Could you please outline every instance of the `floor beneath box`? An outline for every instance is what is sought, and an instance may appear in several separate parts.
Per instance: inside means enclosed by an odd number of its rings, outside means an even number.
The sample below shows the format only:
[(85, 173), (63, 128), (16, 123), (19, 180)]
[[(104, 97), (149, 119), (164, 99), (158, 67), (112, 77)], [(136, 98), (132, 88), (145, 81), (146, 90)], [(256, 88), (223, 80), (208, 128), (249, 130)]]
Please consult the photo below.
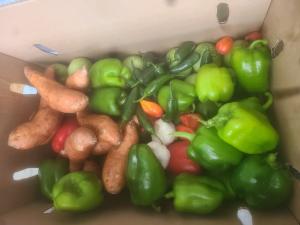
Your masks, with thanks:
[[(127, 202), (130, 200), (123, 196), (121, 201), (116, 198), (107, 198), (105, 207), (96, 210), (92, 212), (74, 215), (63, 213), (53, 212), (49, 214), (44, 214), (43, 212), (51, 207), (51, 204), (43, 201), (38, 201), (12, 211), (5, 214), (0, 217), (0, 225), (52, 225), (56, 224), (89, 225), (97, 225), (101, 224), (110, 225), (114, 225), (118, 224), (123, 225), (163, 225), (165, 224), (172, 225), (240, 225), (237, 215), (238, 206), (232, 205), (225, 207), (214, 214), (209, 216), (200, 216), (184, 215), (176, 213), (172, 210), (168, 209), (164, 209), (164, 213), (158, 213), (152, 210), (147, 209), (147, 210), (134, 207)], [(286, 209), (279, 209), (281, 210), (259, 212), (251, 210), (253, 218), (253, 225), (266, 225), (270, 224), (275, 225), (296, 225), (298, 224), (291, 213)], [(167, 205), (165, 208), (169, 208)]]

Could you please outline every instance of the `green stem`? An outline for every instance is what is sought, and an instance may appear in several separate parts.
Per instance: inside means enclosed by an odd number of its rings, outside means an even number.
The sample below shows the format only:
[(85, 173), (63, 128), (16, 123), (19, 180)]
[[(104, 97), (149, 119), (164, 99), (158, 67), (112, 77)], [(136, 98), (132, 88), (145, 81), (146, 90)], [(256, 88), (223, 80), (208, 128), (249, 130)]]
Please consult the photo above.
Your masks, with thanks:
[(179, 137), (185, 138), (189, 140), (190, 141), (192, 141), (194, 139), (195, 135), (196, 134), (189, 133), (187, 132), (177, 131), (173, 133), (174, 136)]
[(166, 193), (164, 196), (164, 198), (169, 199), (174, 198), (174, 194), (172, 190), (171, 192)]
[(265, 111), (269, 109), (273, 103), (273, 97), (271, 93), (270, 92), (266, 92), (265, 95), (267, 98), (267, 100), (262, 106)]
[(261, 40), (256, 40), (251, 43), (249, 47), (249, 49), (253, 49), (254, 48), (258, 45), (260, 44), (267, 45), (268, 44), (267, 40), (263, 39), (259, 39)]
[(269, 165), (273, 168), (274, 168), (274, 169), (278, 167), (277, 158), (277, 153), (271, 153), (267, 156), (266, 160)]
[(217, 116), (214, 117), (206, 121), (204, 121), (200, 120), (200, 123), (207, 128), (223, 126), (231, 117), (230, 115), (222, 116), (217, 115)]

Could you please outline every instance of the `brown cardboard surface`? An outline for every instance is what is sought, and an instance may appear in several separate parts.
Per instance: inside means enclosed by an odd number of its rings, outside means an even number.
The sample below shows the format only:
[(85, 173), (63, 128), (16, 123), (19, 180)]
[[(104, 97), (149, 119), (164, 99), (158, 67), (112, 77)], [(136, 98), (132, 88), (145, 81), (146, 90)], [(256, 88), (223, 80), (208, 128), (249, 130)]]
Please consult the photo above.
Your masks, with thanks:
[[(50, 203), (36, 202), (8, 213), (0, 217), (0, 225), (41, 225), (65, 224), (80, 225), (95, 225), (99, 224), (112, 225), (118, 224), (127, 225), (139, 224), (148, 225), (163, 225), (167, 224), (180, 225), (239, 225), (241, 224), (237, 218), (236, 213), (237, 207), (235, 206), (228, 207), (214, 214), (207, 216), (196, 216), (176, 213), (172, 210), (168, 210), (161, 213), (157, 213), (152, 210), (140, 209), (134, 207), (128, 203), (130, 200), (125, 198), (116, 200), (111, 199), (110, 202), (105, 202), (105, 207), (85, 214), (73, 214), (59, 213), (55, 212), (50, 214), (41, 213), (51, 207)], [(264, 225), (268, 224), (277, 225), (297, 225), (297, 223), (291, 215), (290, 212), (285, 209), (278, 209), (280, 210), (261, 212), (256, 212), (252, 211), (254, 225)]]
[(20, 60), (0, 54), (0, 125), (0, 140), (1, 146), (0, 169), (1, 184), (0, 185), (0, 197), (1, 201), (0, 208), (0, 213), (11, 209), (22, 204), (27, 203), (36, 197), (37, 184), (34, 179), (15, 182), (12, 178), (12, 174), (16, 171), (30, 167), (36, 167), (41, 158), (47, 156), (42, 151), (36, 150), (20, 152), (7, 146), (8, 135), (11, 130), (23, 121), (27, 120), (34, 111), (33, 109), (37, 106), (38, 97), (36, 96), (32, 97), (13, 94), (9, 91), (9, 86), (10, 82), (26, 82), (26, 80), (23, 71), (24, 66), (28, 64)]
[[(271, 0), (222, 0), (190, 0), (186, 1), (180, 0), (155, 0), (149, 1), (133, 0), (129, 1), (115, 0), (106, 1), (102, 0), (74, 0), (70, 1), (50, 0), (31, 0), (9, 7), (0, 8), (0, 23), (1, 31), (0, 52), (28, 61), (41, 63), (46, 62), (68, 61), (74, 57), (87, 56), (94, 58), (113, 52), (133, 52), (155, 50), (161, 51), (188, 39), (196, 41), (211, 40), (227, 34), (237, 36), (253, 30), (258, 30), (261, 26)], [(221, 2), (228, 3), (230, 15), (227, 23), (221, 26), (219, 25), (216, 16), (217, 5)], [(34, 48), (32, 44), (41, 44), (63, 53), (58, 56), (50, 56)]]
[(300, 89), (299, 91), (300, 83), (299, 75), (300, 67), (300, 51), (299, 53), (300, 45), (300, 16), (299, 12), (300, 8), (300, 1), (296, 0), (283, 1), (281, 0), (273, 0), (263, 26), (263, 32), (266, 37), (270, 40), (271, 45), (275, 43), (277, 39), (283, 40), (284, 44), (284, 48), (280, 55), (274, 59), (273, 64), (273, 79), (272, 86), (274, 90), (279, 90), (294, 89), (294, 92), (300, 94)]
[(300, 221), (300, 200), (299, 202), (300, 198), (300, 181), (295, 179), (294, 180), (294, 189), (293, 198), (291, 199), (290, 206), (292, 212), (297, 220)]
[[(273, 60), (272, 74), (273, 76), (272, 85), (275, 95), (274, 101), (275, 99), (274, 107), (276, 119), (279, 127), (281, 138), (281, 146), (280, 151), (287, 161), (290, 164), (300, 172), (300, 149), (299, 145), (300, 123), (300, 80), (299, 76), (300, 66), (300, 17), (299, 13), (300, 5), (300, 1), (296, 0), (285, 1), (279, 0), (273, 0), (269, 10), (262, 29), (265, 37), (273, 44), (278, 40), (282, 40), (284, 43), (283, 51)], [(290, 205), (292, 211), (298, 220), (300, 220), (300, 181), (295, 179), (295, 189), (293, 198)]]
[(280, 151), (284, 156), (288, 163), (295, 167), (300, 172), (300, 147), (299, 143), (300, 125), (300, 95), (295, 95), (289, 96), (282, 98), (275, 95), (275, 99), (274, 104), (275, 114), (279, 128), (281, 139), (282, 145)]

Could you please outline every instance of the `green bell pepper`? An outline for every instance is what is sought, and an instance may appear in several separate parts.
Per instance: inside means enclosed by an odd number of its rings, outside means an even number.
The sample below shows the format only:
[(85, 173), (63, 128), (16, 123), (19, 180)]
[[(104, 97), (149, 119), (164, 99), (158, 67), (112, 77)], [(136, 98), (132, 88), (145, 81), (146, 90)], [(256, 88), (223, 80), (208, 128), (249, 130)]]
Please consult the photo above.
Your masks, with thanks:
[(77, 172), (70, 173), (61, 178), (55, 185), (53, 189), (53, 198), (54, 206), (56, 210), (76, 212), (81, 212), (90, 210), (96, 208), (103, 202), (102, 186), (100, 181), (96, 175), (89, 172), (81, 171)]
[(166, 198), (174, 197), (173, 203), (175, 210), (179, 212), (183, 212), (199, 214), (206, 214), (210, 213), (214, 211), (221, 205), (223, 201), (227, 191), (224, 185), (219, 181), (211, 177), (201, 176), (197, 176), (183, 173), (177, 176), (174, 183), (172, 192), (166, 194)]
[(132, 55), (125, 58), (125, 60), (123, 62), (124, 66), (125, 66), (129, 69), (132, 74), (136, 68), (137, 69), (142, 70), (144, 67), (144, 63), (143, 58), (139, 55)]
[(250, 206), (256, 208), (273, 208), (277, 207), (286, 202), (292, 193), (292, 181), (288, 171), (284, 169), (276, 162), (276, 158), (275, 154), (270, 154), (268, 155), (259, 155), (249, 156), (243, 160), (241, 164), (234, 170), (231, 179), (231, 183), (233, 188), (239, 197), (244, 200)]
[(243, 157), (243, 154), (232, 146), (228, 144), (218, 137), (217, 130), (214, 128), (207, 128), (203, 126), (197, 130), (196, 134), (192, 134), (183, 132), (176, 132), (174, 136), (182, 136), (189, 139), (191, 142), (188, 149), (188, 155), (190, 158), (198, 163), (208, 171), (216, 173), (223, 172), (239, 164)]
[(214, 102), (210, 101), (202, 102), (198, 101), (196, 105), (196, 112), (200, 113), (201, 117), (201, 118), (206, 119), (206, 120), (211, 118), (216, 115), (220, 106), (219, 103)]
[[(194, 88), (194, 86), (188, 83), (181, 80), (175, 79), (171, 81), (172, 83), (172, 89), (175, 93), (177, 99), (179, 112), (184, 112), (188, 111), (193, 104), (195, 100), (196, 96)], [(159, 90), (157, 98), (158, 102), (162, 107), (165, 111), (166, 111), (168, 103), (168, 100), (170, 96), (170, 90), (169, 85), (165, 85), (167, 86), (164, 86)]]
[(225, 102), (231, 99), (234, 92), (234, 84), (231, 73), (227, 68), (223, 67), (218, 67), (214, 64), (206, 64), (200, 68), (197, 74), (196, 81), (196, 92), (198, 97), (201, 102), (211, 101), (216, 102)]
[(131, 78), (131, 74), (129, 68), (128, 68), (122, 64), (122, 63), (119, 59), (111, 58), (105, 58), (107, 59), (102, 59), (93, 64), (89, 71), (91, 82), (92, 87), (94, 88), (107, 86), (112, 87), (121, 87), (121, 88), (125, 87), (127, 81)]
[(278, 143), (278, 134), (269, 121), (266, 115), (254, 108), (248, 107), (250, 106), (239, 102), (232, 102), (223, 105), (219, 110), (217, 115), (204, 123), (207, 127), (215, 126), (217, 129), (219, 137), (229, 144), (233, 146), (237, 149), (245, 153), (252, 154), (257, 154), (266, 152), (274, 150)]
[(108, 87), (104, 88), (100, 88), (93, 90), (93, 91), (90, 97), (89, 105), (92, 111), (99, 113), (102, 113), (113, 116), (120, 116), (121, 114), (121, 109), (122, 101), (123, 101), (126, 94), (121, 88), (113, 87)]
[(231, 49), (225, 56), (224, 54), (224, 62), (227, 67), (231, 67), (231, 58), (233, 50), (240, 47), (248, 47), (249, 44), (248, 41), (244, 40), (238, 40), (234, 41), (233, 47)]
[(273, 102), (273, 96), (269, 93), (268, 92), (264, 94), (267, 98), (266, 102), (262, 104), (258, 98), (256, 97), (251, 97), (241, 100), (240, 103), (242, 105), (245, 107), (247, 107), (258, 111), (263, 113), (267, 111), (269, 109)]
[(195, 53), (196, 51), (199, 55), (200, 53), (200, 58), (193, 66), (194, 71), (199, 71), (200, 67), (201, 67), (205, 64), (209, 63), (213, 63), (217, 65), (217, 66), (221, 66), (222, 62), (222, 58), (220, 54), (217, 53), (215, 46), (215, 44), (207, 42), (201, 42), (203, 43), (199, 43), (195, 49)]
[(195, 85), (196, 81), (196, 75), (198, 74), (192, 74), (188, 76), (183, 80), (186, 82), (192, 85)]
[(52, 64), (51, 66), (54, 70), (55, 75), (55, 79), (61, 83), (64, 84), (69, 75), (68, 73), (68, 69), (67, 69), (66, 65), (58, 63), (54, 63), (56, 64)]
[(52, 191), (54, 186), (58, 181), (63, 176), (68, 173), (69, 169), (68, 163), (67, 160), (61, 159), (56, 159), (54, 160), (47, 160), (43, 162), (42, 163), (39, 167), (39, 171), (38, 174), (41, 192), (42, 192), (44, 196), (51, 200), (52, 198)]
[(134, 205), (145, 206), (149, 206), (153, 204), (158, 200), (163, 197), (167, 189), (167, 181), (165, 172), (160, 163), (150, 148), (150, 147), (145, 144), (139, 144), (132, 147), (129, 153), (128, 159), (128, 163), (126, 175), (127, 179), (127, 184), (130, 194), (131, 200)]
[(267, 41), (263, 40), (257, 40), (252, 42), (248, 48), (244, 47), (235, 48), (232, 53), (231, 59), (231, 63), (232, 67), (236, 73), (239, 84), (243, 90), (251, 94), (262, 93), (266, 92), (269, 88), (269, 76), (271, 65), (271, 55), (269, 50), (267, 46)]
[(76, 58), (72, 59), (68, 67), (68, 74), (71, 75), (75, 73), (77, 71), (83, 68), (84, 67), (86, 67), (87, 70), (89, 70), (92, 64), (92, 61), (91, 63), (90, 59), (83, 57), (79, 57), (81, 58)]

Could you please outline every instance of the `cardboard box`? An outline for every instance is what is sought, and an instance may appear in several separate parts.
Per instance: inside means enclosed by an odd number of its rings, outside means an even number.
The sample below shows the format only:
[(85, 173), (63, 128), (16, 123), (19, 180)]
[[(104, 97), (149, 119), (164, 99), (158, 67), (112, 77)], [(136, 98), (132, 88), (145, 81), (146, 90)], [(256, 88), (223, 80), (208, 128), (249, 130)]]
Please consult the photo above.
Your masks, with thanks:
[[(115, 53), (131, 53), (150, 50), (163, 51), (185, 40), (202, 41), (215, 40), (224, 35), (241, 36), (250, 31), (262, 29), (264, 35), (270, 42), (271, 46), (281, 43), (280, 47), (284, 46), (282, 52), (273, 60), (272, 88), (275, 94), (275, 113), (281, 133), (282, 141), (280, 152), (285, 158), (288, 164), (300, 172), (300, 79), (299, 75), (300, 67), (300, 1), (294, 0), (285, 1), (281, 0), (207, 0), (155, 0), (149, 1), (133, 0), (129, 1), (121, 0), (76, 0), (70, 1), (48, 0), (20, 0), (14, 4), (0, 7), (0, 134), (1, 151), (0, 156), (0, 225), (25, 225), (80, 224), (84, 225), (103, 224), (131, 224), (166, 224), (185, 225), (201, 224), (210, 225), (241, 224), (237, 217), (238, 205), (231, 205), (209, 216), (195, 216), (178, 214), (169, 208), (163, 213), (158, 213), (133, 207), (129, 202), (128, 196), (107, 197), (105, 204), (102, 208), (86, 214), (74, 215), (58, 213), (42, 213), (52, 206), (40, 198), (36, 177), (17, 181), (13, 180), (14, 172), (28, 168), (36, 168), (40, 160), (49, 156), (50, 150), (43, 147), (32, 151), (20, 152), (7, 146), (8, 133), (19, 123), (28, 119), (37, 105), (38, 96), (26, 97), (9, 92), (9, 84), (13, 82), (26, 83), (22, 68), (29, 64), (44, 66), (53, 62), (67, 62), (76, 56), (87, 56), (95, 59)], [(273, 211), (251, 211), (253, 224), (296, 225), (300, 219), (300, 181), (295, 178), (295, 192), (289, 208), (284, 208)], [(34, 46), (38, 44), (53, 50), (50, 54), (41, 51)]]

